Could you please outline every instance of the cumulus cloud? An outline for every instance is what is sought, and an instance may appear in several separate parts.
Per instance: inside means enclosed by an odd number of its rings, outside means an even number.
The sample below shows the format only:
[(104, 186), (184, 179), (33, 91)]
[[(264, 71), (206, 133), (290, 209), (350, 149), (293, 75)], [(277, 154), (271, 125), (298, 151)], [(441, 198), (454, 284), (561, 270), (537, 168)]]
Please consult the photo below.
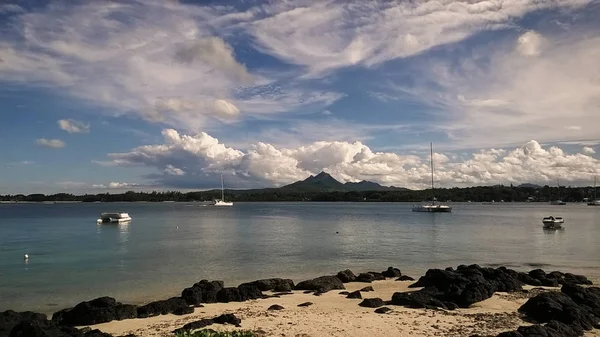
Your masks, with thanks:
[(90, 128), (89, 124), (85, 124), (81, 122), (71, 119), (62, 119), (57, 121), (58, 126), (63, 130), (69, 133), (89, 133), (90, 129)]
[(586, 154), (590, 154), (588, 155), (594, 154), (596, 153), (594, 149), (590, 147), (585, 146), (584, 148), (583, 146), (583, 153)]
[(106, 189), (123, 189), (128, 188), (139, 187), (140, 185), (135, 183), (117, 182), (111, 182), (108, 184), (94, 184), (93, 183), (92, 188)]
[[(217, 139), (205, 133), (200, 133), (194, 136), (184, 135), (172, 129), (163, 130), (164, 144), (140, 146), (128, 152), (110, 154), (111, 162), (118, 166), (139, 166), (152, 168), (157, 172), (148, 176), (155, 185), (172, 187), (191, 188), (217, 187), (220, 174), (225, 174), (229, 186), (234, 188), (278, 186), (300, 180), (324, 170), (343, 182), (350, 181), (371, 180), (382, 184), (415, 188), (426, 188), (430, 182), (430, 170), (428, 152), (420, 155), (401, 155), (390, 152), (377, 152), (361, 142), (320, 141), (293, 148), (279, 148), (267, 143), (259, 142), (242, 151), (224, 145)], [(581, 184), (586, 183), (600, 172), (600, 161), (587, 154), (570, 154), (555, 146), (545, 148), (536, 141), (532, 140), (519, 147), (511, 149), (500, 148), (481, 150), (470, 155), (458, 156), (452, 154), (434, 153), (436, 185), (445, 187), (487, 184), (532, 182), (537, 183), (553, 182), (559, 177), (564, 183)]]
[(538, 33), (534, 31), (529, 31), (519, 36), (517, 43), (517, 51), (521, 54), (527, 56), (538, 56), (541, 52), (542, 45), (544, 41), (543, 37)]
[(36, 143), (41, 146), (56, 149), (62, 148), (66, 145), (63, 141), (56, 139), (51, 139), (41, 138), (36, 140)]

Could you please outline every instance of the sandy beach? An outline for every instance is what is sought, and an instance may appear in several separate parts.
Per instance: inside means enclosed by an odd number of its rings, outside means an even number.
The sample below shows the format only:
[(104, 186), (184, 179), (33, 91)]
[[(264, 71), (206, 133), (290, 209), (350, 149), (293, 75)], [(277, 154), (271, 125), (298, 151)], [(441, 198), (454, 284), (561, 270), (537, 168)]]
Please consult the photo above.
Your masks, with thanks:
[[(172, 331), (190, 322), (204, 318), (211, 318), (224, 313), (232, 313), (242, 320), (241, 327), (215, 324), (209, 327), (215, 330), (233, 330), (237, 329), (252, 330), (263, 336), (300, 337), (335, 336), (463, 336), (477, 335), (482, 336), (495, 336), (501, 332), (515, 329), (519, 326), (532, 324), (522, 320), (516, 310), (531, 297), (540, 292), (532, 287), (523, 287), (529, 290), (527, 293), (497, 293), (491, 298), (473, 305), (469, 308), (451, 311), (423, 309), (410, 309), (398, 306), (387, 305), (393, 310), (385, 314), (374, 313), (375, 309), (359, 307), (360, 299), (349, 299), (338, 290), (334, 290), (319, 296), (296, 291), (289, 295), (282, 295), (278, 298), (272, 298), (242, 302), (206, 304), (202, 307), (196, 308), (194, 313), (185, 316), (165, 315), (142, 319), (132, 319), (95, 325), (90, 327), (118, 336), (129, 334), (140, 336), (174, 336)], [(363, 298), (380, 298), (385, 301), (390, 299), (394, 292), (411, 291), (408, 286), (415, 282), (387, 280), (370, 283), (345, 283), (347, 291), (351, 292), (371, 285), (375, 291), (362, 293)], [(278, 311), (267, 309), (275, 303), (285, 308)], [(600, 331), (594, 330), (584, 336), (600, 336)], [(297, 307), (304, 302), (313, 302), (309, 307)], [(550, 291), (554, 288), (545, 288)]]

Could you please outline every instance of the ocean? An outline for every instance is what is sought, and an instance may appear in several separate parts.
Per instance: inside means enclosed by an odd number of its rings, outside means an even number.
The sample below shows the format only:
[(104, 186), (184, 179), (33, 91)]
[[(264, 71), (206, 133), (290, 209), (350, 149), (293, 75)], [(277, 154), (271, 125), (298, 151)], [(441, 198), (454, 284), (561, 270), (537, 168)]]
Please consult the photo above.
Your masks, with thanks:
[[(196, 203), (93, 203), (55, 204), (0, 204), (0, 310), (34, 311), (49, 313), (101, 296), (111, 296), (124, 303), (138, 304), (179, 295), (182, 289), (202, 279), (219, 279), (231, 286), (261, 278), (282, 277), (299, 281), (349, 268), (356, 272), (382, 271), (391, 265), (416, 278), (428, 269), (476, 263), (485, 266), (503, 266), (526, 271), (537, 268), (580, 273), (600, 283), (600, 208), (577, 204), (561, 206), (533, 203), (500, 203), (485, 205), (473, 203), (453, 204), (453, 213), (413, 213), (408, 203), (328, 203), (293, 202), (289, 203), (237, 203), (232, 207), (203, 207)], [(96, 224), (100, 212), (128, 211), (133, 220), (130, 224)], [(556, 231), (544, 230), (540, 219), (549, 215), (565, 217), (565, 229)], [(23, 257), (26, 252), (30, 256), (26, 262)]]

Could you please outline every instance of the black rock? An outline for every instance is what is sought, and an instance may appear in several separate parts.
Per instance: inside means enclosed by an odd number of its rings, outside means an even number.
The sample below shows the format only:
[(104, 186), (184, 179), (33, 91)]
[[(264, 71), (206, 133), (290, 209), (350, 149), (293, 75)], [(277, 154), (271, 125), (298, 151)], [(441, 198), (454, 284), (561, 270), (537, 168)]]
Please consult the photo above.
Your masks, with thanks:
[(30, 321), (37, 322), (36, 325), (47, 325), (48, 321), (46, 315), (32, 312), (17, 312), (10, 310), (8, 310), (0, 313), (0, 337), (8, 336), (13, 328), (22, 321)]
[(568, 273), (564, 274), (564, 284), (588, 285), (593, 285), (592, 281), (588, 280), (585, 276), (572, 274), (571, 273)]
[(256, 287), (261, 291), (267, 291), (288, 292), (294, 290), (294, 282), (289, 279), (273, 278), (271, 279), (265, 279), (259, 280), (252, 282), (242, 284), (237, 288), (244, 286), (252, 286)]
[(542, 286), (551, 287), (558, 287), (559, 285), (558, 279), (552, 278), (545, 278), (541, 279), (538, 279), (541, 281), (542, 285)]
[(393, 310), (387, 307), (381, 307), (377, 309), (376, 308), (375, 313), (384, 314), (390, 311), (391, 311)]
[(315, 292), (312, 290), (307, 290), (302, 293), (304, 294), (309, 294)]
[(331, 290), (338, 289), (345, 289), (345, 288), (341, 280), (335, 276), (322, 276), (314, 279), (301, 282), (296, 285), (295, 289), (300, 290), (310, 290), (314, 291), (327, 292)]
[(545, 279), (547, 275), (544, 270), (540, 269), (534, 269), (529, 272), (529, 276), (535, 279), (542, 280), (540, 279)]
[(284, 308), (284, 307), (280, 305), (274, 304), (275, 305), (271, 305), (267, 310), (271, 311), (278, 310), (283, 310)]
[(386, 278), (382, 273), (370, 271), (368, 273), (373, 275), (374, 280), (385, 280)]
[[(259, 299), (263, 297), (263, 294), (258, 285), (241, 285), (239, 286), (238, 287), (238, 291), (240, 298), (241, 301), (245, 301), (250, 300)], [(289, 284), (287, 283), (281, 283), (280, 285), (286, 284), (289, 289)]]
[(222, 289), (217, 293), (217, 301), (221, 303), (237, 302), (241, 302), (242, 301), (239, 289), (237, 288), (231, 287), (227, 287)]
[(374, 275), (370, 273), (360, 273), (355, 280), (357, 282), (363, 282), (370, 283), (374, 281), (375, 279)]
[(349, 293), (347, 296), (347, 298), (354, 299), (362, 299), (362, 295), (361, 295), (360, 291), (356, 291)]
[(356, 277), (356, 276), (351, 270), (347, 269), (346, 270), (338, 272), (337, 277), (344, 283), (352, 282), (355, 281)]
[(347, 291), (342, 291), (338, 293), (341, 295), (347, 295), (350, 293)]
[(305, 302), (297, 305), (299, 306), (297, 307), (307, 307), (313, 305), (313, 303), (311, 302)]
[(402, 274), (400, 270), (396, 268), (391, 267), (387, 267), (389, 268), (385, 271), (381, 273), (384, 277), (389, 278), (396, 278), (401, 276)]
[(192, 307), (186, 306), (188, 307), (180, 307), (176, 309), (172, 312), (175, 315), (183, 315), (190, 314), (194, 312), (194, 308)]
[(414, 281), (414, 278), (411, 277), (407, 275), (404, 275), (400, 276), (400, 277), (395, 280), (397, 281)]
[(191, 322), (184, 325), (184, 326), (173, 331), (173, 333), (178, 333), (184, 331), (200, 329), (204, 328), (213, 324), (214, 324), (213, 320), (211, 319), (202, 319), (200, 320)]
[(89, 301), (85, 301), (78, 304), (73, 308), (69, 309), (64, 309), (54, 314), (52, 319), (56, 324), (73, 326), (78, 325), (90, 325), (108, 322), (115, 320), (131, 319), (137, 317), (137, 308), (133, 305), (125, 305), (118, 302), (113, 298), (109, 297), (102, 297)]
[(518, 273), (518, 278), (522, 283), (534, 286), (542, 286), (542, 285), (541, 281), (536, 279), (532, 277), (528, 274), (523, 272), (519, 272), (521, 273)]
[(359, 306), (363, 307), (376, 308), (383, 306), (385, 304), (383, 300), (380, 298), (366, 298), (368, 299), (364, 299), (360, 304), (359, 302)]
[(369, 292), (374, 291), (374, 290), (372, 286), (368, 286), (366, 287), (365, 287), (361, 289), (360, 288), (360, 292)]
[(561, 291), (563, 293), (570, 297), (573, 301), (595, 316), (600, 318), (600, 288), (594, 287), (585, 288), (574, 284), (568, 283), (562, 286)]
[(165, 300), (156, 301), (137, 308), (137, 318), (143, 318), (174, 313), (176, 311), (180, 312), (184, 312), (189, 311), (189, 306), (183, 298), (179, 297), (175, 297)]
[(544, 323), (554, 320), (568, 325), (576, 331), (591, 330), (598, 321), (598, 320), (589, 310), (573, 301), (567, 294), (560, 292), (546, 292), (538, 295), (530, 299), (523, 305), (518, 310), (525, 314), (528, 318), (540, 323)]
[(219, 324), (228, 324), (236, 326), (240, 326), (241, 322), (241, 319), (237, 318), (234, 314), (228, 313), (230, 314), (223, 314), (214, 318), (213, 317), (213, 322)]
[(313, 293), (313, 296), (321, 296), (323, 293), (324, 292), (318, 291), (317, 291)]
[(181, 297), (190, 305), (197, 305), (201, 303), (217, 303), (217, 295), (218, 291), (224, 287), (224, 281), (212, 281), (202, 280), (189, 288), (185, 288), (182, 292)]

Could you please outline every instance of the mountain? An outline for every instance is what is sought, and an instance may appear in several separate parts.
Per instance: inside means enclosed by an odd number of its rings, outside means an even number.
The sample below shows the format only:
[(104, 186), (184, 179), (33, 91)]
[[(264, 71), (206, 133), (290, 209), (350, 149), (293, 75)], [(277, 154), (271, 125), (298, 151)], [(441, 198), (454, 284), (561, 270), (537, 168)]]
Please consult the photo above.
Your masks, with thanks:
[(283, 192), (338, 192), (361, 191), (378, 191), (401, 190), (407, 190), (403, 188), (391, 187), (383, 186), (377, 183), (367, 181), (355, 182), (348, 182), (343, 184), (327, 173), (322, 172), (315, 176), (311, 176), (304, 180), (300, 181), (281, 187), (279, 190)]
[(516, 187), (523, 188), (541, 188), (541, 186), (539, 185), (534, 184), (530, 183), (524, 183), (519, 185)]

